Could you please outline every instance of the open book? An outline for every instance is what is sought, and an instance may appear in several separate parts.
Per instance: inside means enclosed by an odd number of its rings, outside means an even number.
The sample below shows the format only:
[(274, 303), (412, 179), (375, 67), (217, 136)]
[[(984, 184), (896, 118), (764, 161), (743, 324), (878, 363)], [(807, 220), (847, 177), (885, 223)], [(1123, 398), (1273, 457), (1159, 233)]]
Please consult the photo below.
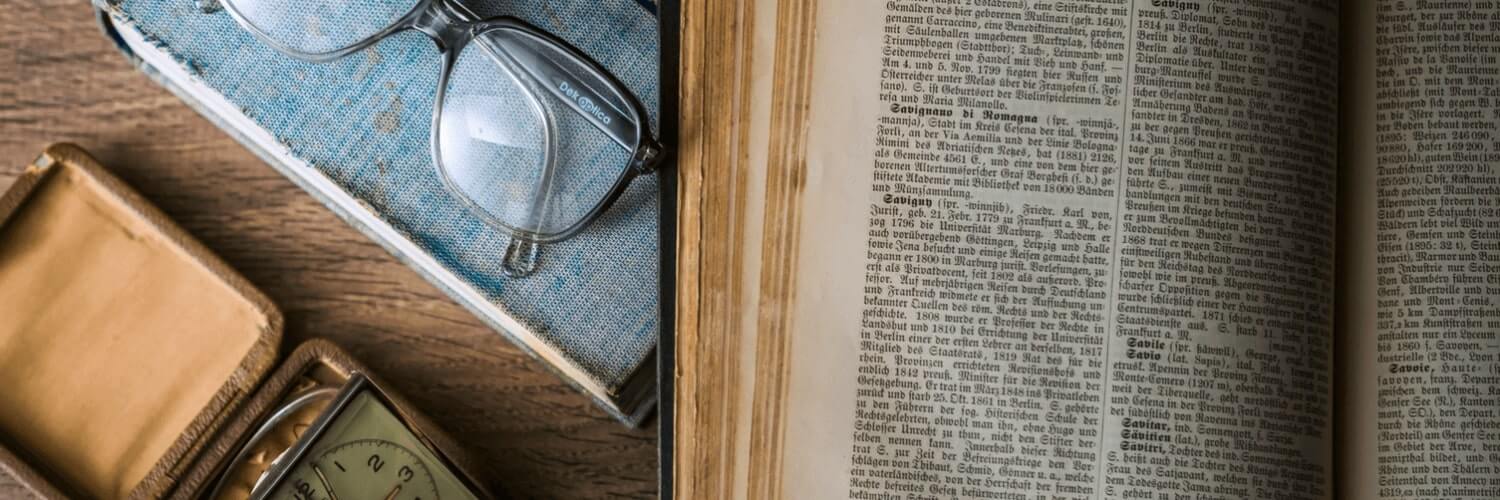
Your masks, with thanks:
[(683, 1), (680, 284), (674, 478), (678, 498), (1500, 498), (1500, 210), (1500, 10), (1485, 0), (1352, 2), (1269, 0), (891, 0)]

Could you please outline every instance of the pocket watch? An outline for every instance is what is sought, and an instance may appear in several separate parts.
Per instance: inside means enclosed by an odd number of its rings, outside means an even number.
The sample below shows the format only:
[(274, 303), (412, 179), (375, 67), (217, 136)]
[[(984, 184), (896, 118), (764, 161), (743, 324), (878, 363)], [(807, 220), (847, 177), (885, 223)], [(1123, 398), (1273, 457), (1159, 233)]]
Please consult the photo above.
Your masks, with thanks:
[(332, 388), (305, 393), (279, 408), (250, 440), (252, 445), (284, 419), (322, 404), (327, 405), (290, 447), (279, 453), (255, 482), (249, 495), (250, 499), (325, 500), (474, 500), (489, 498), (488, 494), (403, 418), (386, 395), (364, 375), (355, 372), (343, 388), (334, 393)]

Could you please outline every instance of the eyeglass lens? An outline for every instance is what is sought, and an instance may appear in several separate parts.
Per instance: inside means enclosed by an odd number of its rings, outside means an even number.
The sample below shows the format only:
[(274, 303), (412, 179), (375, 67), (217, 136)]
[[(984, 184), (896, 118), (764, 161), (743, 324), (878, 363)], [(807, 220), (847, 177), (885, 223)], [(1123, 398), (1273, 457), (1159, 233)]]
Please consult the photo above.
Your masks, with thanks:
[[(460, 53), (447, 82), (440, 114), (438, 160), (452, 187), (493, 218), (511, 228), (543, 238), (557, 235), (586, 220), (626, 172), (637, 133), (633, 117), (623, 112), (624, 100), (612, 92), (600, 93), (601, 83), (593, 80), (589, 73), (571, 74), (560, 68), (579, 63), (563, 52), (538, 53), (534, 37), (517, 29), (496, 28), (484, 31)], [(630, 135), (630, 149), (620, 146), (621, 139), (608, 132), (619, 129)]]
[(399, 21), (417, 6), (418, 0), (226, 0), (244, 21), (282, 49), (306, 55), (318, 55), (337, 51), (357, 44), (379, 33)]

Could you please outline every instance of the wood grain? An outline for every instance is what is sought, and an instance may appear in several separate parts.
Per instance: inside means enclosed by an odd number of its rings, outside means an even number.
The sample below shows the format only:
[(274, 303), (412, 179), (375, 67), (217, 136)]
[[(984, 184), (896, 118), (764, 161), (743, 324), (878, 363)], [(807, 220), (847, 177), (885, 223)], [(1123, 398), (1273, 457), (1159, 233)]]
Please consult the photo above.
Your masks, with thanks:
[[(130, 65), (99, 31), (87, 1), (33, 0), (0, 7), (0, 186), (8, 185), (47, 143), (65, 141), (81, 145), (269, 295), (287, 316), (283, 355), (305, 339), (320, 337), (332, 340), (379, 373), (437, 423), (467, 445), (498, 476), (492, 481), (520, 497), (568, 498), (647, 497), (656, 494), (655, 422), (638, 431), (623, 427), (418, 276)], [(25, 490), (0, 472), (0, 498), (24, 497)]]

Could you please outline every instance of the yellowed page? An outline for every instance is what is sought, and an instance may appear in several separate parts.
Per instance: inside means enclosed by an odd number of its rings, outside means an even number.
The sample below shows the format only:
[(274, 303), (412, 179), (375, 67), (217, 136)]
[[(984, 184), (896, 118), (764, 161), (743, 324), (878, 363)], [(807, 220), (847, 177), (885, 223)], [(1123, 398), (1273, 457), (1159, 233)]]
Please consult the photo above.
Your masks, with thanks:
[(1337, 7), (1328, 2), (996, 2), (990, 3), (818, 1), (797, 254), (785, 416), (775, 493), (784, 498), (983, 497), (1114, 498), (1172, 494), (1211, 498), (1332, 498), (1331, 376)]
[[(751, 118), (748, 128), (748, 146), (744, 152), (747, 166), (765, 165), (768, 153), (770, 108), (762, 104), (769, 102), (774, 83), (771, 77), (772, 55), (776, 42), (776, 23), (777, 1), (759, 0), (755, 4), (753, 26), (753, 59), (747, 63), (752, 67), (748, 104)], [(756, 332), (758, 328), (757, 306), (760, 289), (758, 277), (761, 271), (761, 252), (766, 200), (764, 171), (751, 169), (744, 176), (744, 238), (738, 244), (744, 252), (742, 275), (751, 278), (742, 281), (740, 327), (742, 332)], [(756, 336), (744, 335), (740, 341), (741, 357), (740, 373), (742, 392), (733, 396), (739, 421), (749, 423), (754, 406), (753, 396), (756, 380)], [(745, 500), (748, 489), (749, 460), (737, 460), (733, 480), (736, 498)], [(737, 456), (748, 457), (753, 453), (749, 424), (736, 427), (735, 442), (739, 450)]]
[(845, 498), (855, 391), (851, 372), (857, 365), (857, 324), (865, 227), (863, 210), (869, 189), (867, 165), (871, 164), (877, 101), (874, 68), (878, 67), (879, 31), (883, 11), (865, 2), (821, 1), (817, 15), (818, 42), (813, 47), (814, 67), (810, 116), (804, 210), (808, 214), (801, 229), (802, 244), (797, 269), (797, 303), (791, 333), (791, 374), (782, 498)]

